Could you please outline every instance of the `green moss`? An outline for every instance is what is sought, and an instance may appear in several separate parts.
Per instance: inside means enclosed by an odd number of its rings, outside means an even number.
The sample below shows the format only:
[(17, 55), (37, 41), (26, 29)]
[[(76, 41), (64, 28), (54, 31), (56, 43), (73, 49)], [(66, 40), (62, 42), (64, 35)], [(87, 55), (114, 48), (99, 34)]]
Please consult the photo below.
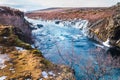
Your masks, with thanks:
[(46, 68), (48, 68), (52, 66), (52, 63), (49, 61), (45, 59), (44, 58), (42, 54), (39, 50), (35, 49), (31, 50), (31, 53), (35, 55), (35, 56), (42, 57), (42, 60), (39, 62), (45, 65), (44, 68), (48, 67)]
[(33, 49), (32, 51), (31, 49), (31, 53), (35, 55), (35, 56), (42, 57), (43, 57), (42, 53), (38, 50), (37, 49)]
[(32, 50), (33, 55), (34, 54), (36, 54), (40, 53), (40, 51), (36, 49)]
[(15, 46), (17, 46), (27, 49), (32, 49), (31, 45), (24, 42), (19, 39), (18, 40), (18, 36), (15, 40)]
[(53, 66), (51, 62), (43, 58), (43, 60), (41, 60), (41, 63), (45, 65), (44, 68), (52, 68), (52, 66)]
[[(0, 43), (5, 45), (8, 46), (16, 46), (21, 47), (27, 49), (32, 49), (31, 45), (24, 42), (19, 39), (17, 35), (15, 35), (13, 31), (13, 27), (10, 26), (10, 27), (3, 28), (3, 30), (1, 27), (0, 32)], [(4, 36), (7, 36), (6, 40), (5, 38), (4, 40)]]

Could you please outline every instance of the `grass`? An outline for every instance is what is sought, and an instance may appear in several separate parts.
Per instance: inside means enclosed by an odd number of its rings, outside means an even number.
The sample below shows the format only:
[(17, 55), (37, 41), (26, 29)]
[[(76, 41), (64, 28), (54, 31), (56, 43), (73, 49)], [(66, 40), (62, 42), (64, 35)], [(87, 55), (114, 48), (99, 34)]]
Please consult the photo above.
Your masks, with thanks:
[[(27, 43), (26, 43), (19, 39), (17, 35), (15, 35), (13, 31), (13, 27), (9, 26), (11, 27), (2, 28), (0, 31), (0, 43), (3, 44), (7, 45), (8, 46), (16, 46), (21, 47), (25, 49), (32, 49), (31, 45)], [(5, 37), (7, 38), (4, 38)]]

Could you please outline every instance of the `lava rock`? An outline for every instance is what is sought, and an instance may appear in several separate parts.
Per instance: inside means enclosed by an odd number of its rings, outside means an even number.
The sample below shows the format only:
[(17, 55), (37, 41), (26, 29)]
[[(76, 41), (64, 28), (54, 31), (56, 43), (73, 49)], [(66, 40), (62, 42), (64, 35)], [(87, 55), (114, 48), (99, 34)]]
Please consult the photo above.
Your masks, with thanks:
[(55, 24), (59, 24), (61, 22), (59, 21), (55, 21)]
[(39, 28), (43, 27), (43, 25), (41, 24), (37, 24), (38, 29)]

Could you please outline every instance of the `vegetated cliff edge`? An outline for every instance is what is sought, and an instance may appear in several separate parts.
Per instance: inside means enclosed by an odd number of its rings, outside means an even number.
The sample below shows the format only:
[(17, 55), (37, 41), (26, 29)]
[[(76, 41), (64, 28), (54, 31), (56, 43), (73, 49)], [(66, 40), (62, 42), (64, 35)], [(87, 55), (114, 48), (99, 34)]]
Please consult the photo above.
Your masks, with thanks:
[(17, 10), (6, 7), (0, 7), (0, 79), (9, 80), (23, 80), (28, 79), (37, 80), (41, 79), (44, 80), (62, 80), (66, 79), (75, 80), (74, 78), (73, 71), (68, 67), (61, 65), (55, 65), (50, 62), (43, 57), (41, 53), (41, 52), (36, 49), (32, 48), (30, 44), (24, 42), (29, 42), (31, 38), (31, 31), (29, 25), (29, 24), (24, 18), (24, 13)]
[[(110, 45), (115, 46), (120, 48), (120, 5), (118, 2), (118, 4), (114, 6), (109, 8), (109, 10), (115, 11), (114, 12), (111, 16), (104, 18), (99, 19), (95, 21), (90, 25), (87, 27), (91, 28), (89, 29), (89, 33), (88, 33), (90, 38), (92, 38), (96, 40), (104, 42), (108, 40)], [(109, 14), (111, 14), (110, 12)]]
[(30, 18), (39, 19), (39, 18), (47, 20), (67, 20), (80, 19), (84, 19), (89, 20), (88, 31), (88, 37), (98, 41), (100, 42), (104, 42), (108, 40), (108, 39), (110, 40), (109, 43), (114, 46), (120, 47), (120, 3), (119, 3), (116, 5), (111, 7), (97, 8), (59, 8), (40, 10), (26, 13), (26, 17), (27, 16)]
[(7, 25), (14, 26), (15, 35), (16, 33), (20, 39), (26, 42), (32, 43), (30, 42), (32, 42), (31, 33), (30, 26), (29, 28), (30, 24), (24, 19), (24, 13), (16, 9), (12, 9), (8, 7), (6, 7), (0, 6), (0, 24), (4, 25), (5, 26), (9, 26)]

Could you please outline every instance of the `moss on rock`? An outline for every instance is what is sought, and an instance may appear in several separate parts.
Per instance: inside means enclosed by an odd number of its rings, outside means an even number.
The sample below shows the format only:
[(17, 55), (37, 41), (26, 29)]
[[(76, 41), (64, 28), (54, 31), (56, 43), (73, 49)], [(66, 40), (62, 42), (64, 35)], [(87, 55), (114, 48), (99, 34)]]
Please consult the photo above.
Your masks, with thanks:
[(26, 43), (19, 39), (17, 35), (14, 34), (13, 29), (15, 27), (7, 26), (2, 27), (4, 26), (1, 27), (0, 25), (0, 43), (5, 45), (8, 46), (15, 46), (22, 47), (26, 49), (32, 49), (31, 45), (27, 43)]
[[(47, 60), (43, 57), (41, 52), (39, 50), (35, 49), (32, 48), (30, 44), (26, 43), (19, 39), (19, 38), (15, 33), (14, 35), (13, 27), (6, 26), (2, 26), (2, 28), (0, 25), (0, 30), (1, 34), (0, 39), (0, 46), (1, 44), (0, 50), (2, 54), (6, 54), (9, 55), (9, 61), (5, 62), (6, 67), (2, 69), (0, 69), (0, 76), (7, 76), (6, 80), (23, 80), (27, 79), (38, 80), (40, 79), (45, 80), (59, 80), (68, 79), (75, 80), (75, 78), (72, 79), (70, 78), (75, 76), (72, 73), (71, 69), (67, 68), (69, 67), (64, 67), (63, 69), (63, 67), (52, 64), (51, 62)], [(55, 76), (50, 76), (49, 74), (48, 78), (44, 78), (42, 74), (42, 71), (52, 71), (57, 75)], [(19, 50), (15, 47), (25, 48), (23, 50)], [(69, 71), (65, 71), (65, 69), (69, 69)], [(60, 73), (59, 75), (57, 74)]]

